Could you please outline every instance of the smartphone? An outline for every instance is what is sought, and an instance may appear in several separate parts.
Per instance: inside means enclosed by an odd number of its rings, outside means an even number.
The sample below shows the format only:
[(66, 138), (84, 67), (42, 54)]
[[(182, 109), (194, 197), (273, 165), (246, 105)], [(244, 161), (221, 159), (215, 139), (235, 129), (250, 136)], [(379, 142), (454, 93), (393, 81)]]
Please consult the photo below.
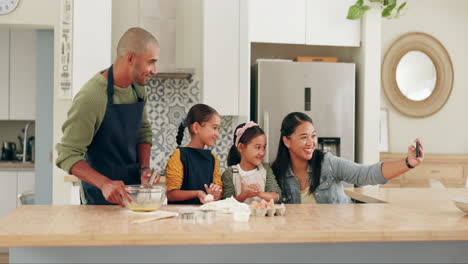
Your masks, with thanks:
[(419, 142), (416, 142), (416, 158), (419, 158), (420, 156), (420, 146)]

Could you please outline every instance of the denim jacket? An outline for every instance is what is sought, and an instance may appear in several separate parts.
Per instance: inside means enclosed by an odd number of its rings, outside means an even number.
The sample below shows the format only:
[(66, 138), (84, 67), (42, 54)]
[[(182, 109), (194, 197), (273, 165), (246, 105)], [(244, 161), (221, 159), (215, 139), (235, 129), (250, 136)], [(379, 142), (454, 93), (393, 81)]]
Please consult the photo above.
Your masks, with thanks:
[[(353, 184), (362, 185), (369, 185), (384, 184), (389, 181), (383, 177), (381, 169), (382, 162), (377, 163), (370, 165), (361, 165), (345, 159), (337, 157), (330, 153), (326, 153), (322, 162), (322, 166), (320, 180), (320, 184), (313, 193), (316, 202), (322, 204), (343, 204), (352, 203), (351, 199), (344, 193), (344, 188), (341, 181)], [(301, 204), (301, 195), (300, 186), (290, 166), (284, 178), (279, 183), (283, 194), (282, 199), (282, 203)], [(309, 165), (307, 170), (309, 177), (312, 177), (312, 167)]]

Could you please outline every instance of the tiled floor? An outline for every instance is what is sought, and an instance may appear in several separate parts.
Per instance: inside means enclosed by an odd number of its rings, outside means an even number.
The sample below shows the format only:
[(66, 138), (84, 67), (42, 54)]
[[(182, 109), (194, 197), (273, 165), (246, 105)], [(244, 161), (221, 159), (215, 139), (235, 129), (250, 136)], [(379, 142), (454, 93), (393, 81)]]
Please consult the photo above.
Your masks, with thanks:
[(8, 253), (0, 253), (0, 264), (5, 264), (9, 263), (9, 257)]

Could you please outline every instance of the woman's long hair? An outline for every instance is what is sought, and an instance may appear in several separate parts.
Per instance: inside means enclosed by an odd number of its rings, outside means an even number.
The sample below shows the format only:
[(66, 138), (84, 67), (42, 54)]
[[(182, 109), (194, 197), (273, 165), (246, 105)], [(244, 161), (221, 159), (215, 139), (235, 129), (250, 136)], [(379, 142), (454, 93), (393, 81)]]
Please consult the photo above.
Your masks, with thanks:
[[(242, 128), (246, 123), (241, 123), (243, 124), (238, 125), (234, 131), (233, 141), (233, 145), (232, 145), (228, 154), (227, 161), (228, 166), (239, 164), (241, 160), (241, 157), (236, 145), (235, 145), (237, 137), (236, 134), (237, 130)], [(245, 131), (241, 136), (238, 142), (244, 144), (248, 144), (251, 140), (259, 135), (264, 135), (265, 133), (262, 128), (258, 126), (254, 126), (245, 130)]]
[[(287, 137), (294, 133), (294, 132), (299, 125), (304, 122), (309, 122), (313, 124), (312, 120), (307, 114), (299, 112), (292, 112), (285, 117), (282, 122), (281, 129), (281, 133), (279, 141), (278, 150), (276, 158), (271, 167), (276, 177), (277, 181), (281, 186), (281, 188), (284, 188), (285, 178), (287, 170), (290, 167), (291, 161), (289, 150), (284, 143), (282, 138), (285, 136)], [(310, 194), (314, 191), (320, 183), (320, 177), (322, 164), (324, 153), (320, 150), (316, 148), (314, 151), (312, 158), (308, 161), (308, 165), (312, 167), (312, 173), (311, 177), (308, 177), (309, 189)]]
[(187, 114), (186, 118), (181, 122), (178, 128), (178, 132), (176, 138), (177, 147), (178, 146), (180, 146), (182, 142), (184, 135), (184, 131), (186, 127), (188, 127), (190, 132), (191, 133), (190, 129), (192, 124), (196, 122), (200, 124), (200, 126), (203, 122), (207, 122), (214, 114), (219, 114), (216, 110), (209, 106), (205, 104), (197, 104), (193, 106), (192, 106)]

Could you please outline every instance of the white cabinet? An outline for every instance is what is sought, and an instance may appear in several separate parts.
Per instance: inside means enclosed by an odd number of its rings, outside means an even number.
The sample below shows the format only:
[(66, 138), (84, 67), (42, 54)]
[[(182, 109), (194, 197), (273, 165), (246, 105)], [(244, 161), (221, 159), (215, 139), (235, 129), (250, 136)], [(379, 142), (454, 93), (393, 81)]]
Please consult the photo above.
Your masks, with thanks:
[(306, 5), (307, 10), (306, 15), (306, 44), (311, 45), (342, 46), (349, 46), (360, 47), (360, 20), (350, 20), (346, 19), (347, 14), (349, 7), (355, 3), (355, 0), (307, 0)]
[(0, 88), (0, 120), (5, 120), (9, 118), (9, 44), (10, 46), (9, 39), (9, 29), (5, 28), (0, 28)]
[[(18, 171), (17, 174), (17, 195), (21, 194), (25, 192), (34, 192), (35, 184), (35, 172), (33, 171)], [(20, 205), (18, 200), (18, 206)]]
[(178, 0), (177, 5), (176, 68), (195, 68), (194, 79), (201, 79), (202, 102), (213, 107), (222, 115), (239, 115), (239, 93), (240, 81), (239, 70), (240, 52), (239, 48), (240, 32), (240, 1), (224, 0)]
[(250, 0), (250, 9), (249, 7), (250, 17), (251, 41), (254, 42), (280, 43), (299, 44), (304, 44), (306, 40), (305, 38), (306, 26), (306, 17), (305, 12), (306, 0)]
[(0, 171), (0, 182), (1, 180), (0, 189), (0, 217), (2, 217), (16, 208), (17, 204), (17, 171)]
[(356, 47), (360, 46), (360, 21), (346, 19), (348, 9), (356, 0), (249, 0), (250, 32), (250, 37), (252, 42), (262, 42), (296, 44), (319, 45), (330, 46), (352, 46)]
[(10, 120), (35, 120), (36, 93), (36, 31), (29, 29), (11, 29), (10, 66)]
[(0, 189), (0, 217), (2, 217), (13, 210), (18, 206), (20, 206), (20, 202), (18, 200), (18, 195), (24, 192), (29, 191), (34, 191), (35, 185), (35, 170), (30, 170), (5, 169), (0, 171), (0, 182), (1, 180)]
[(2, 28), (0, 31), (0, 66), (0, 120), (35, 120), (36, 94), (36, 31), (31, 29), (14, 29)]
[(230, 0), (203, 0), (203, 79), (202, 83), (203, 89), (203, 102), (211, 106), (219, 111), (221, 115), (237, 115), (239, 110), (239, 2)]

